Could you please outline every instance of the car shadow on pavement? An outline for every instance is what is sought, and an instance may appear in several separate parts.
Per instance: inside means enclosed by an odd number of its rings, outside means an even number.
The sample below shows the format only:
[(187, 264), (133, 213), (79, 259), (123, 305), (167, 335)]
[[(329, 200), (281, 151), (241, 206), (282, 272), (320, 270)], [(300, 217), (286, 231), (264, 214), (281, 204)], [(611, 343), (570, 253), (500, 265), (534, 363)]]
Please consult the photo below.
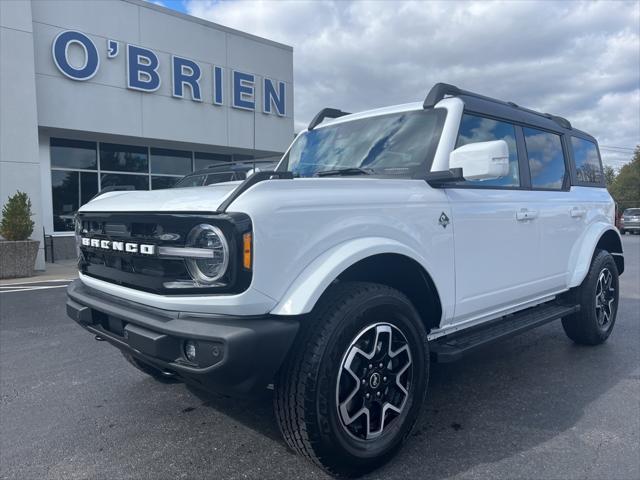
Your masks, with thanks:
[(202, 401), (202, 407), (210, 408), (232, 418), (247, 427), (264, 435), (272, 440), (285, 445), (285, 443), (280, 433), (275, 417), (272, 405), (273, 399), (273, 390), (266, 390), (255, 393), (251, 397), (243, 398), (232, 397), (221, 394), (209, 392), (201, 389), (193, 385), (185, 384), (186, 388), (195, 396)]
[[(429, 391), (423, 412), (406, 444), (396, 457), (384, 467), (370, 474), (367, 478), (443, 478), (473, 470), (483, 478), (483, 466), (522, 454), (535, 455), (533, 449), (575, 426), (583, 416), (585, 408), (619, 383), (632, 376), (637, 365), (622, 358), (634, 349), (631, 344), (637, 340), (638, 328), (636, 322), (628, 321), (616, 327), (610, 341), (599, 347), (580, 347), (567, 339), (558, 321), (508, 341), (498, 343), (456, 363), (432, 365)], [(202, 401), (202, 405), (215, 410), (283, 445), (272, 407), (273, 391), (267, 390), (249, 399), (238, 399), (210, 393), (188, 386), (189, 390)], [(620, 317), (632, 320), (640, 309), (640, 300), (628, 297), (621, 306)], [(528, 476), (540, 478), (534, 469)]]

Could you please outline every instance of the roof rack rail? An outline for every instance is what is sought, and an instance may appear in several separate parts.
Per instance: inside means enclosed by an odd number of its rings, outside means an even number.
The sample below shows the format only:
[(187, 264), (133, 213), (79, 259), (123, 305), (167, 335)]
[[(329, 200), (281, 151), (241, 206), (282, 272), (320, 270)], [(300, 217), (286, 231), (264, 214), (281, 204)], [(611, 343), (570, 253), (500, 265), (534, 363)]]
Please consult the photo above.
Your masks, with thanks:
[(423, 106), (424, 109), (432, 108), (447, 95), (452, 96), (464, 95), (505, 105), (533, 114), (545, 117), (555, 122), (562, 127), (568, 129), (572, 128), (571, 123), (566, 119), (562, 117), (545, 113), (538, 112), (518, 105), (513, 102), (507, 102), (465, 90), (459, 88), (453, 85), (444, 83), (437, 83), (432, 87), (424, 101)]
[(338, 118), (349, 114), (351, 113), (341, 111), (341, 110), (333, 108), (324, 108), (313, 118), (308, 127), (308, 130), (311, 131), (325, 119), (328, 118)]

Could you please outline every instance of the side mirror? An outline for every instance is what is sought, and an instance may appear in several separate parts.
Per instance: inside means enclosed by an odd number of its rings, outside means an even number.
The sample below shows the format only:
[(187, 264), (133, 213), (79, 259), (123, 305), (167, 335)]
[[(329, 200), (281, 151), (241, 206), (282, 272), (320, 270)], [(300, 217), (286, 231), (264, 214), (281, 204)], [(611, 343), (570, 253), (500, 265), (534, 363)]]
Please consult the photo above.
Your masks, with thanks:
[(508, 144), (503, 140), (495, 140), (464, 145), (454, 150), (450, 155), (449, 165), (450, 169), (462, 168), (465, 180), (488, 180), (495, 179), (507, 176), (509, 172), (509, 151)]

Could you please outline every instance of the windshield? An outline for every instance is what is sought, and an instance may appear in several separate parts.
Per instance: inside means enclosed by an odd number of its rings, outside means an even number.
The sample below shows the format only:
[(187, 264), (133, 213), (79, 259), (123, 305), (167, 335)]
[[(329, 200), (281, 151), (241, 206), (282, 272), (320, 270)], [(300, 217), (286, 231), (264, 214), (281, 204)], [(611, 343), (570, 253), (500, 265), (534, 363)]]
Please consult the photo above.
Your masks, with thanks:
[(293, 172), (294, 176), (309, 177), (326, 171), (349, 169), (361, 169), (366, 173), (412, 177), (427, 171), (432, 161), (440, 136), (446, 113), (443, 109), (434, 109), (396, 113), (350, 121), (308, 131), (298, 137), (285, 157), (279, 169)]
[(631, 209), (626, 209), (623, 214), (623, 215), (628, 216), (639, 216), (640, 214), (640, 208), (629, 208)]

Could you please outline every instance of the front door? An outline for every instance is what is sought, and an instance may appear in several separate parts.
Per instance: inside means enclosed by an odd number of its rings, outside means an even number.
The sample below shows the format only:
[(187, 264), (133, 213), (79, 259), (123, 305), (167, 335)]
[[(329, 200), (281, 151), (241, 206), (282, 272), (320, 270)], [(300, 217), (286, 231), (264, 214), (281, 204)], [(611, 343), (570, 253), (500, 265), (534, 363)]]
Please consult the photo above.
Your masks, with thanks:
[(537, 211), (533, 207), (535, 198), (530, 191), (459, 188), (447, 190), (451, 203), (454, 240), (456, 292), (455, 324), (488, 315), (526, 302), (534, 298), (540, 293), (542, 272), (540, 261), (541, 229)]
[(517, 136), (521, 134), (517, 127), (507, 122), (470, 114), (463, 114), (456, 148), (469, 143), (504, 139), (509, 147), (510, 172), (508, 176), (497, 180), (461, 182), (457, 187), (447, 188), (452, 214), (451, 223), (454, 235), (456, 294), (456, 305), (453, 323), (463, 322), (490, 315), (527, 302), (537, 297), (540, 290), (539, 283), (543, 273), (540, 263), (541, 247), (541, 229), (538, 217), (539, 213), (534, 206), (536, 193), (529, 190), (522, 173), (526, 171), (522, 141), (516, 142)]

